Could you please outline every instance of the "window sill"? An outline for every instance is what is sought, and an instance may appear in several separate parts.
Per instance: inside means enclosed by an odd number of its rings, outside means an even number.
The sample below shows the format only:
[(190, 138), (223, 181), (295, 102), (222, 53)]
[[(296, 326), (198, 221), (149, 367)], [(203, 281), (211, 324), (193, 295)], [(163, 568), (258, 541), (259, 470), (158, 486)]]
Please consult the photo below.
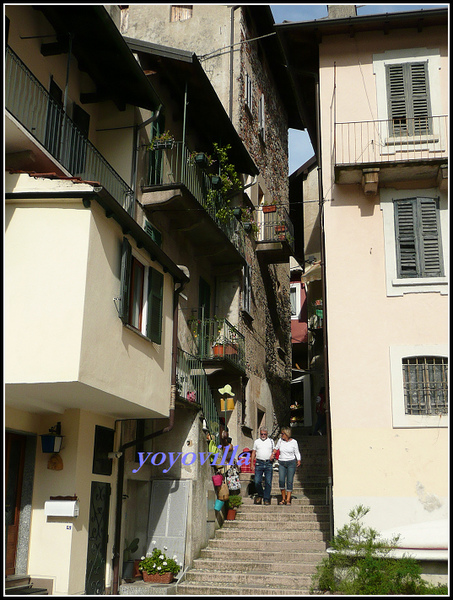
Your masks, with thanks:
[(434, 277), (430, 278), (414, 278), (392, 279), (392, 285), (396, 287), (401, 286), (431, 286), (438, 285), (443, 286), (443, 285), (447, 286), (448, 282), (446, 277)]
[(124, 324), (124, 327), (129, 330), (131, 331), (143, 339), (151, 343), (154, 343), (151, 339), (134, 327), (128, 324)]

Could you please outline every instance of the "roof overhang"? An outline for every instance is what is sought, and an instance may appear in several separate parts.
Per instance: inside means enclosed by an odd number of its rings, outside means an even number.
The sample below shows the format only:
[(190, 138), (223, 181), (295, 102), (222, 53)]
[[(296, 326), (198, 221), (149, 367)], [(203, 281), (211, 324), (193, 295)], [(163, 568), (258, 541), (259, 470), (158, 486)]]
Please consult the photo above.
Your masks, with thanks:
[(187, 94), (186, 117), (188, 126), (203, 134), (209, 143), (216, 142), (222, 145), (231, 144), (229, 158), (240, 172), (256, 175), (259, 171), (232, 123), (195, 53), (125, 37), (127, 43), (131, 51), (138, 54), (145, 70), (151, 70), (159, 75), (165, 75), (165, 84), (170, 86), (173, 98), (183, 107), (187, 83)]
[(142, 107), (153, 111), (157, 109), (161, 101), (133, 55), (115, 24), (104, 7), (100, 5), (79, 5), (48, 4), (34, 6), (41, 11), (56, 32), (56, 40), (44, 38), (40, 51), (46, 55), (69, 53), (69, 42), (71, 38), (71, 54), (77, 58), (79, 69), (88, 73), (96, 86), (96, 92), (91, 95), (94, 101), (113, 100), (119, 109), (124, 109), (126, 104)]

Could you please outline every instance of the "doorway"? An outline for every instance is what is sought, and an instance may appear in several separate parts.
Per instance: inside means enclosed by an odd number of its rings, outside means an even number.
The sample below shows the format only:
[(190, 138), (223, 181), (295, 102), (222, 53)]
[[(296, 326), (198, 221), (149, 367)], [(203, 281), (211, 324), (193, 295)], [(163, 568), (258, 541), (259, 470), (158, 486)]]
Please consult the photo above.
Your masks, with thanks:
[(25, 462), (26, 436), (14, 433), (6, 432), (5, 441), (5, 524), (6, 541), (5, 544), (5, 575), (14, 575), (16, 572), (16, 561), (18, 540), (24, 466)]
[(93, 481), (91, 485), (91, 493), (89, 523), (86, 580), (85, 590), (87, 595), (100, 595), (105, 593), (105, 582), (106, 562), (108, 535), (109, 509), (111, 489), (110, 483), (99, 482)]

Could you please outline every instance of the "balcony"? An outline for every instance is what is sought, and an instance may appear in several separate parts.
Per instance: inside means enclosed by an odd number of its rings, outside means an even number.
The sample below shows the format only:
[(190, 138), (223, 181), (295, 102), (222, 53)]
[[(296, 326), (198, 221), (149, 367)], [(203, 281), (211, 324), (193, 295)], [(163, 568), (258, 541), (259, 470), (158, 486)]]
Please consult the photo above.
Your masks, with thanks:
[(209, 257), (215, 265), (234, 263), (245, 264), (245, 238), (243, 230), (234, 218), (226, 222), (217, 216), (222, 203), (219, 195), (214, 203), (208, 202), (208, 192), (214, 191), (211, 179), (205, 171), (192, 161), (190, 150), (181, 142), (174, 142), (171, 148), (163, 149), (155, 149), (146, 152), (147, 170), (147, 183), (143, 187), (142, 204), (154, 213), (161, 211), (165, 213), (170, 222), (171, 229), (184, 232), (200, 256)]
[(257, 244), (256, 248), (259, 259), (269, 264), (287, 263), (289, 259), (294, 253), (294, 226), (290, 219), (288, 211), (284, 207), (273, 205), (267, 207), (263, 206), (257, 210), (257, 221), (258, 231), (256, 235)]
[(197, 349), (197, 354), (208, 374), (220, 369), (224, 370), (232, 374), (240, 375), (244, 374), (246, 369), (245, 350), (245, 338), (227, 319), (207, 318), (196, 319), (192, 318), (188, 322), (193, 340)]
[(436, 116), (416, 119), (412, 118), (341, 123), (335, 123), (334, 157), (335, 171), (335, 182), (340, 184), (363, 183), (362, 176), (375, 172), (380, 184), (409, 180), (433, 180), (433, 185), (439, 184), (446, 179), (446, 173), (439, 172), (441, 167), (448, 162), (448, 116)]
[[(79, 130), (58, 104), (52, 99), (47, 91), (14, 52), (11, 48), (7, 47), (5, 59), (5, 107), (12, 119), (6, 119), (6, 154), (12, 156), (15, 152), (28, 150), (41, 157), (34, 168), (46, 168), (63, 175), (77, 176), (85, 181), (99, 183), (130, 216), (134, 217), (135, 207), (133, 191), (100, 153)], [(23, 129), (33, 140), (25, 139)], [(55, 162), (49, 159), (49, 154)]]
[(215, 435), (219, 433), (219, 416), (213, 396), (210, 389), (207, 376), (200, 358), (187, 353), (178, 348), (177, 359), (177, 384), (179, 397), (192, 402), (200, 404), (207, 427), (211, 435)]

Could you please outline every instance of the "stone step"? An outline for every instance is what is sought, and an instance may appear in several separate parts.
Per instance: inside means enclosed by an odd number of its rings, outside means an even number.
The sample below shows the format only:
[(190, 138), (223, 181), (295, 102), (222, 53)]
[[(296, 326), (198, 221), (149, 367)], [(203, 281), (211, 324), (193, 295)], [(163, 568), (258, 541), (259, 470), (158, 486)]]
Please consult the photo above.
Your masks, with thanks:
[(247, 586), (255, 583), (258, 578), (261, 586), (270, 585), (285, 590), (289, 587), (296, 588), (305, 587), (309, 587), (311, 583), (311, 574), (274, 574), (263, 571), (263, 570), (252, 573), (213, 571), (214, 570), (205, 571), (194, 569), (186, 572), (186, 582), (205, 583), (211, 583)]
[[(276, 532), (281, 534), (282, 529), (280, 522), (248, 521), (236, 520), (234, 521), (226, 521), (221, 529), (229, 531), (242, 531), (247, 532), (251, 535), (259, 534), (265, 526), (268, 532)], [(316, 521), (308, 522), (292, 521), (290, 531), (293, 532), (315, 531), (328, 532), (330, 529), (330, 525), (329, 521), (324, 521), (320, 522)]]
[[(261, 523), (262, 528), (253, 530), (243, 529), (227, 529), (223, 528), (217, 532), (216, 539), (236, 541), (242, 543), (243, 540), (260, 540), (267, 543), (273, 543), (282, 539), (282, 530), (271, 530), (266, 527), (266, 523)], [(284, 539), (288, 542), (310, 541), (314, 540), (319, 541), (326, 540), (327, 535), (327, 531), (315, 530), (290, 530), (286, 529), (284, 533)]]
[[(298, 519), (291, 522), (291, 529), (315, 529), (319, 527), (329, 527), (330, 521), (327, 514), (318, 516), (312, 513), (300, 513)], [(246, 520), (241, 518), (241, 513), (238, 512), (235, 520), (229, 521), (225, 521), (222, 528), (225, 529), (250, 529), (259, 528), (261, 524), (259, 519), (255, 520)], [(276, 520), (273, 528), (272, 526), (272, 522), (267, 522), (267, 526), (281, 531), (281, 523)], [(269, 507), (265, 507), (267, 511)]]
[(256, 511), (238, 512), (236, 518), (242, 522), (247, 521), (257, 521), (265, 523), (273, 522), (281, 525), (287, 522), (299, 522), (301, 515), (301, 509), (305, 507), (293, 505), (290, 507), (286, 507), (287, 509), (284, 513), (279, 511), (278, 512), (265, 510), (272, 507), (265, 506), (257, 507), (262, 509), (260, 512)]
[[(314, 551), (320, 552), (326, 550), (327, 542), (319, 540), (307, 540), (293, 541), (287, 542), (283, 540), (287, 530), (282, 531), (282, 537), (280, 541), (274, 541), (272, 544), (272, 551), (294, 552), (299, 551), (305, 552)], [(223, 548), (227, 552), (236, 549), (238, 545), (237, 541), (226, 539), (221, 539), (217, 537), (208, 541), (208, 548), (211, 549)], [(240, 547), (248, 551), (255, 553), (263, 549), (263, 540), (257, 540), (245, 539), (240, 541)]]
[[(325, 495), (307, 496), (299, 494), (292, 495), (291, 501), (291, 505), (279, 505), (278, 503), (281, 499), (281, 493), (275, 494), (271, 493), (271, 499), (270, 497), (271, 504), (266, 506), (266, 510), (268, 510), (272, 507), (278, 507), (278, 510), (288, 511), (294, 506), (309, 508), (310, 506), (312, 508), (311, 513), (315, 508), (317, 510), (323, 507), (327, 507), (325, 500)], [(241, 498), (243, 501), (242, 506), (247, 507), (247, 510), (256, 507), (257, 509), (262, 508), (266, 505), (263, 504), (259, 505), (255, 505), (255, 496), (245, 496)]]
[[(222, 548), (205, 548), (201, 550), (200, 559), (208, 560), (222, 561), (228, 567), (229, 561), (236, 562), (248, 562), (252, 558), (256, 564), (256, 556), (254, 552), (252, 556), (248, 550), (239, 549), (229, 550), (228, 555), (228, 561), (225, 561), (225, 554)], [(285, 552), (285, 564), (294, 564), (299, 568), (302, 564), (313, 565), (317, 565), (326, 554), (325, 549), (307, 552), (300, 551), (294, 552), (289, 551)], [(268, 549), (259, 551), (259, 558), (261, 562), (274, 564), (281, 561), (282, 557), (281, 551), (275, 551)]]
[(260, 556), (258, 562), (255, 557), (253, 560), (232, 560), (229, 555), (229, 560), (225, 562), (225, 556), (220, 556), (216, 559), (211, 559), (199, 558), (194, 561), (194, 568), (205, 572), (209, 570), (233, 572), (246, 573), (253, 573), (262, 572), (280, 574), (288, 573), (297, 574), (315, 574), (317, 562), (301, 562), (295, 561), (291, 562), (287, 562), (285, 554), (285, 560), (281, 562), (281, 555), (278, 555), (278, 567), (274, 561), (267, 562)]
[[(188, 582), (177, 585), (177, 595), (219, 595), (242, 596), (281, 595), (283, 590), (279, 587), (266, 586), (266, 587), (249, 585), (245, 586), (241, 586), (229, 584), (207, 583)], [(305, 595), (309, 593), (309, 587), (305, 586), (292, 589), (285, 588), (284, 593), (291, 596), (298, 595)]]

